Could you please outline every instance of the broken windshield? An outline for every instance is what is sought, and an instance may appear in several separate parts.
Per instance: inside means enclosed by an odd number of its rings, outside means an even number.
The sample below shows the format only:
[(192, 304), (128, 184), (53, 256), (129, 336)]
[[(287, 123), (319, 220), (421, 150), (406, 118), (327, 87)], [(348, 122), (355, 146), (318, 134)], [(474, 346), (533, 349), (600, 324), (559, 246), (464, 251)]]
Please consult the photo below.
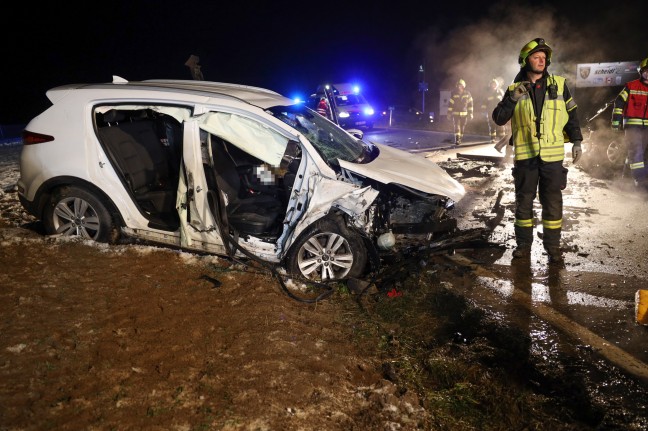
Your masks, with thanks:
[(268, 110), (273, 116), (297, 130), (309, 140), (329, 165), (338, 165), (338, 159), (355, 163), (368, 163), (376, 157), (377, 153), (372, 145), (356, 139), (338, 126), (304, 105), (293, 105), (291, 106), (277, 106)]

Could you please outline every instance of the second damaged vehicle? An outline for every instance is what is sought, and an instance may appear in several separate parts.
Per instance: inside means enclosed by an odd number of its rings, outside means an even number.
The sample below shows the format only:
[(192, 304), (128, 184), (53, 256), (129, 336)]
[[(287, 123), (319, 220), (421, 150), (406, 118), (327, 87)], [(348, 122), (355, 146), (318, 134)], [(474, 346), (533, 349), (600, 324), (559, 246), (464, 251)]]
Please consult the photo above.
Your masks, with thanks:
[(153, 80), (130, 82), (115, 76), (112, 83), (66, 85), (46, 92), (53, 105), (29, 122), (24, 132), (18, 186), (21, 204), (44, 223), (47, 234), (76, 235), (102, 242), (115, 242), (124, 236), (196, 251), (258, 259), (283, 266), (292, 274), (315, 280), (358, 278), (379, 265), (381, 255), (392, 251), (400, 234), (418, 234), (429, 238), (457, 227), (449, 212), (464, 195), (464, 188), (437, 165), (424, 158), (386, 146), (366, 142), (344, 130), (308, 108), (270, 90), (240, 85), (201, 81)]

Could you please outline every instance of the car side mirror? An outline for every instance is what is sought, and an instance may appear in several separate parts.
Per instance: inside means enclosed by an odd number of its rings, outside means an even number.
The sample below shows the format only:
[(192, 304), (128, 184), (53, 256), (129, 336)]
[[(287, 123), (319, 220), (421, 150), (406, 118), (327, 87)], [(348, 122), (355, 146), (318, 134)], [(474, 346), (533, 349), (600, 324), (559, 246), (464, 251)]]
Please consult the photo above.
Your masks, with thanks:
[(364, 135), (364, 134), (361, 130), (357, 129), (348, 129), (347, 132), (352, 135), (358, 139), (362, 140)]

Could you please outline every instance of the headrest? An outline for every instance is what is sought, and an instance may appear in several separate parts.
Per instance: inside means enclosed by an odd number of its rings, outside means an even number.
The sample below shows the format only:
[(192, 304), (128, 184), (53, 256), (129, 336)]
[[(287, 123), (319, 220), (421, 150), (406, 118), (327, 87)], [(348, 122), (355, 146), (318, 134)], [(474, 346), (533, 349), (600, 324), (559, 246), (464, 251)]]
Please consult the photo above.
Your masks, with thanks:
[(136, 110), (131, 112), (131, 120), (141, 120), (146, 119), (148, 118), (148, 114), (146, 110)]
[(121, 111), (115, 110), (116, 109), (112, 109), (104, 113), (104, 121), (107, 123), (117, 123), (125, 120), (126, 118), (125, 114)]

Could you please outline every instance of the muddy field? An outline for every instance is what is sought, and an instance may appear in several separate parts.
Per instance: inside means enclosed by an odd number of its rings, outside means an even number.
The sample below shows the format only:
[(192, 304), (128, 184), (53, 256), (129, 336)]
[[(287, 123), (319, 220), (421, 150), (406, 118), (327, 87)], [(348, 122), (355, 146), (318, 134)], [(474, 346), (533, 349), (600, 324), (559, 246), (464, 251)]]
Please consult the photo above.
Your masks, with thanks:
[[(548, 358), (531, 348), (528, 335), (467, 300), (459, 291), (474, 287), (475, 274), (450, 260), (448, 250), (438, 252), (403, 249), (400, 258), (390, 262), (389, 270), (364, 283), (329, 285), (330, 295), (316, 303), (303, 302), (288, 296), (304, 297), (308, 288), (285, 279), (283, 283), (260, 267), (216, 257), (191, 254), (139, 244), (102, 245), (42, 236), (41, 227), (20, 209), (15, 191), (8, 187), (0, 195), (0, 430), (86, 429), (91, 430), (506, 430), (640, 430), (646, 429), (645, 388), (578, 345)], [(492, 205), (499, 189), (483, 185), (509, 169), (496, 164), (454, 161), (455, 175), (462, 175), (470, 193), (480, 194)], [(503, 248), (483, 248), (471, 257), (507, 252), (507, 238), (500, 238)], [(469, 218), (475, 226), (494, 219), (481, 213)], [(614, 390), (605, 391), (600, 381), (613, 381)]]

